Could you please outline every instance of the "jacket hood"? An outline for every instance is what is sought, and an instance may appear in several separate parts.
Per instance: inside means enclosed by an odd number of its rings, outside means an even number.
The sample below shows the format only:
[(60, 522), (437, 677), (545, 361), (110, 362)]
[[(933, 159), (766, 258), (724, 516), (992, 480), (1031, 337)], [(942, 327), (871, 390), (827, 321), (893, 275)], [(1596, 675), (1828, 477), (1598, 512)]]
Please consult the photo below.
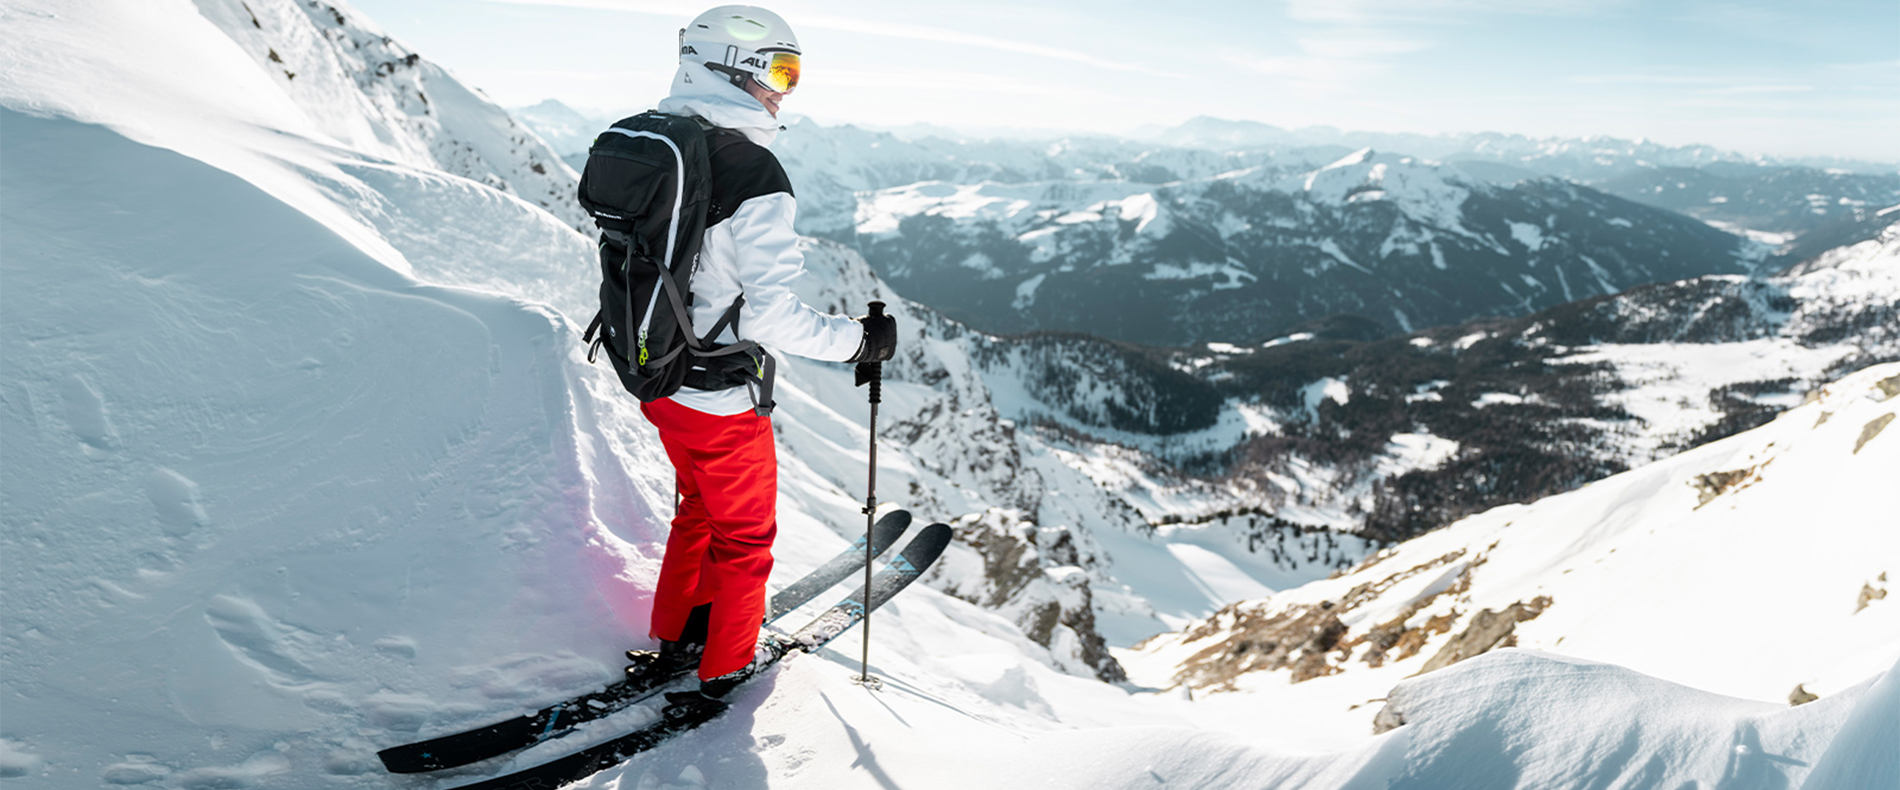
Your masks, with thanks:
[(734, 85), (726, 78), (707, 69), (702, 63), (681, 62), (672, 84), (670, 96), (658, 104), (657, 109), (666, 113), (696, 117), (716, 126), (740, 131), (753, 143), (763, 146), (769, 145), (783, 127), (757, 99)]

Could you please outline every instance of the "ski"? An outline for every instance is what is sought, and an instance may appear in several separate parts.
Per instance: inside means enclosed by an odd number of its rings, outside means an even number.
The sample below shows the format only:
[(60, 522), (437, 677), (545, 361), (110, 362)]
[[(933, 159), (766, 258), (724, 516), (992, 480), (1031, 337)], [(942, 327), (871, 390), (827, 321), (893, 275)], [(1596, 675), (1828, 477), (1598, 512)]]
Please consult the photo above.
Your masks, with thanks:
[[(781, 590), (770, 599), (766, 622), (771, 623), (810, 601), (863, 568), (866, 553), (864, 539), (860, 538), (849, 547), (822, 565)], [(873, 538), (872, 555), (880, 556), (900, 539), (910, 524), (912, 517), (906, 510), (894, 510), (877, 520), (871, 529)]]
[[(391, 773), (420, 773), (465, 765), (564, 736), (581, 724), (615, 713), (651, 696), (657, 689), (686, 672), (656, 676), (641, 681), (624, 679), (544, 708), (534, 713), (486, 726), (381, 750), (377, 755)], [(866, 551), (862, 536), (848, 548), (773, 596), (768, 603), (768, 624), (793, 611), (862, 568)], [(912, 517), (905, 510), (895, 510), (878, 519), (872, 528), (872, 555), (881, 555), (906, 532)]]
[[(682, 707), (668, 708), (660, 720), (627, 734), (568, 755), (509, 774), (456, 787), (452, 790), (550, 790), (582, 779), (656, 747), (672, 737), (709, 721), (723, 711), (723, 706)], [(756, 677), (793, 650), (816, 651), (896, 595), (930, 567), (950, 541), (952, 528), (940, 523), (927, 526), (888, 566), (873, 578), (868, 600), (863, 586), (790, 636), (771, 639), (775, 649), (772, 659), (752, 676)]]

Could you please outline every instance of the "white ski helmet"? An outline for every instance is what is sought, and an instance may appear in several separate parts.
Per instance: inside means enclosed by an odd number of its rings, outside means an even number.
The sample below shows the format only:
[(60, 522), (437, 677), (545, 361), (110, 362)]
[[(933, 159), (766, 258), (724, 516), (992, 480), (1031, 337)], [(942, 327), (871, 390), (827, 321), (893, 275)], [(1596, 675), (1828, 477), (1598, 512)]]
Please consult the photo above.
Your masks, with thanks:
[(751, 78), (769, 90), (780, 93), (790, 92), (798, 83), (801, 51), (795, 35), (783, 19), (771, 11), (753, 6), (730, 5), (713, 8), (699, 15), (679, 32), (679, 57), (681, 62), (692, 61), (701, 63), (711, 70), (728, 75), (737, 87), (744, 87), (745, 78)]

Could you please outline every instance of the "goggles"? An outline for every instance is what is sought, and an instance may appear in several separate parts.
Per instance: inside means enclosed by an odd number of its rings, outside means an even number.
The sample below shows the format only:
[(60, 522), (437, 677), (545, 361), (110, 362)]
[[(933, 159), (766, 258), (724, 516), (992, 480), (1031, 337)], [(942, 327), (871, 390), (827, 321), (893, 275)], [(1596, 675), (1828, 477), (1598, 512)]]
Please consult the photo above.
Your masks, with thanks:
[(748, 75), (766, 89), (776, 93), (790, 93), (797, 87), (800, 77), (801, 57), (795, 52), (782, 50), (765, 52), (750, 51), (733, 45), (724, 45), (711, 42), (681, 41), (681, 60), (693, 59), (703, 63), (709, 68), (735, 75)]
[(756, 80), (765, 88), (775, 93), (791, 93), (799, 83), (801, 61), (799, 53), (781, 52), (759, 53), (758, 57), (765, 60), (764, 69), (753, 72)]

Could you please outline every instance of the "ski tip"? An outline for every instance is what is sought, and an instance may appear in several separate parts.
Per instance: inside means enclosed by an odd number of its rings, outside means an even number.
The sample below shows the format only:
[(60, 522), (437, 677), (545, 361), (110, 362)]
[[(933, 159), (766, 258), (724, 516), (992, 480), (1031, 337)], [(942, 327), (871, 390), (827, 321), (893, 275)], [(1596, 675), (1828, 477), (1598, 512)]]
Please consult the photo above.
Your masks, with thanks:
[[(907, 559), (922, 555), (934, 558), (950, 543), (953, 536), (953, 530), (949, 525), (939, 522), (930, 524), (918, 533), (906, 547), (902, 553)], [(928, 565), (928, 562), (917, 563), (919, 566)]]
[(893, 510), (878, 518), (874, 525), (877, 530), (893, 530), (900, 533), (908, 528), (913, 519), (912, 515), (906, 510), (900, 508)]

